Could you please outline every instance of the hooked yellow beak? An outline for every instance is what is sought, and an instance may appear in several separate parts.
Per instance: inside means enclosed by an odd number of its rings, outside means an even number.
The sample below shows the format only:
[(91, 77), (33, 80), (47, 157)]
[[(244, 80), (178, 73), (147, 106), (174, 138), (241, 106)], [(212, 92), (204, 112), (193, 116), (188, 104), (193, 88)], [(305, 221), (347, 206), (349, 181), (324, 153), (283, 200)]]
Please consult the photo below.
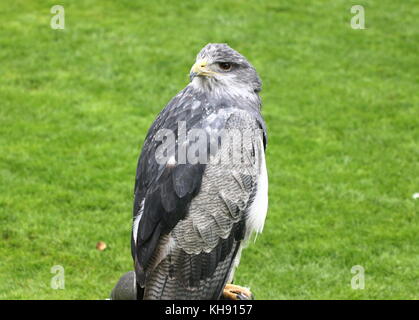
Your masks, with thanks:
[(198, 60), (193, 66), (191, 70), (191, 72), (193, 75), (204, 76), (211, 76), (215, 73), (209, 69), (207, 65), (208, 64), (206, 60)]

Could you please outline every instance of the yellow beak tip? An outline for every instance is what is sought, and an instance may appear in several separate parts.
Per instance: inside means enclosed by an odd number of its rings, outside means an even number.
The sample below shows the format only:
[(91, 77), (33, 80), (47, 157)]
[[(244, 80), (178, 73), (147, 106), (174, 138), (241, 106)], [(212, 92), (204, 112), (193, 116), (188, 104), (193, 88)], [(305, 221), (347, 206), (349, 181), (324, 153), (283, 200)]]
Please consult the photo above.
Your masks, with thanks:
[(207, 61), (205, 60), (200, 60), (196, 62), (192, 68), (192, 72), (196, 73), (199, 75), (203, 74), (207, 74), (211, 72), (210, 71), (207, 67)]

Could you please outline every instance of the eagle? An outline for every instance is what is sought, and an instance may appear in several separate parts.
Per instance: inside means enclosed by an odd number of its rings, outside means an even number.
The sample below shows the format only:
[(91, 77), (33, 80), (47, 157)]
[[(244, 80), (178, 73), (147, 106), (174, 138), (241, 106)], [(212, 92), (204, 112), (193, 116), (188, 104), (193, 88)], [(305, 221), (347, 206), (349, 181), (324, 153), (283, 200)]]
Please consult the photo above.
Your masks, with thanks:
[(255, 69), (244, 56), (225, 44), (209, 43), (199, 52), (190, 72), (190, 83), (174, 97), (159, 114), (147, 133), (138, 162), (135, 178), (131, 248), (134, 265), (136, 299), (248, 299), (252, 297), (249, 289), (232, 284), (235, 270), (239, 263), (242, 250), (253, 234), (262, 232), (268, 207), (268, 180), (265, 159), (267, 140), (266, 126), (261, 114), (261, 81)]

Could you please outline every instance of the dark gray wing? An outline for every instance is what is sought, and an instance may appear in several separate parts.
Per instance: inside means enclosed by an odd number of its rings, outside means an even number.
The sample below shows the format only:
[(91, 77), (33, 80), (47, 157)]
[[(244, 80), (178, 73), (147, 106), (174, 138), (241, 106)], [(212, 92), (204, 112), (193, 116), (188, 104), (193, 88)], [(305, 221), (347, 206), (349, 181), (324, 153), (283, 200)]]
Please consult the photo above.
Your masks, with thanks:
[[(226, 279), (216, 282), (217, 288), (212, 288), (213, 293), (208, 298), (216, 298), (225, 282), (237, 251), (239, 242), (244, 236), (245, 229), (244, 210), (249, 203), (236, 204), (223, 193), (219, 195), (224, 206), (221, 211), (233, 216), (234, 210), (240, 209), (243, 214), (229, 219), (217, 214), (209, 220), (219, 224), (221, 233), (212, 235), (211, 225), (204, 225), (208, 217), (203, 216), (199, 218), (202, 223), (197, 223), (187, 218), (192, 216), (193, 198), (198, 206), (207, 200), (198, 198), (206, 170), (206, 164), (186, 164), (164, 165), (158, 164), (155, 158), (155, 153), (161, 142), (152, 139), (161, 128), (172, 130), (177, 137), (178, 121), (186, 121), (186, 132), (193, 128), (206, 128), (209, 135), (226, 127), (231, 115), (242, 109), (253, 124), (265, 128), (259, 112), (249, 106), (243, 105), (234, 107), (230, 101), (209, 101), (208, 97), (187, 87), (170, 102), (160, 114), (149, 131), (138, 163), (135, 189), (134, 218), (141, 217), (137, 226), (134, 222), (132, 245), (132, 252), (138, 281), (141, 287), (146, 287), (146, 296), (157, 298), (168, 297), (181, 298), (194, 297), (189, 293), (210, 284), (202, 284), (203, 280), (208, 281), (214, 273)], [(190, 252), (192, 237), (187, 236), (197, 230), (200, 240), (207, 244), (203, 246), (197, 242), (191, 245), (198, 251)], [(189, 295), (181, 290), (176, 293), (172, 292), (180, 280), (188, 289)], [(163, 287), (152, 283), (160, 276), (164, 276), (168, 285)], [(216, 201), (210, 206), (215, 213), (221, 204)], [(189, 265), (190, 270), (182, 270), (180, 264)], [(246, 177), (235, 176), (242, 179), (241, 188), (246, 181)], [(153, 289), (160, 290), (159, 294), (152, 294)], [(209, 148), (209, 138), (204, 147)], [(176, 160), (178, 153), (177, 147), (175, 148)], [(213, 175), (220, 179), (220, 173)], [(199, 141), (192, 143), (204, 143)]]
[(141, 155), (138, 162), (134, 192), (134, 203), (133, 214), (135, 219), (141, 213), (140, 223), (134, 226), (133, 233), (137, 234), (136, 241), (132, 236), (132, 253), (134, 260), (137, 279), (142, 287), (144, 285), (145, 277), (145, 270), (161, 236), (168, 233), (186, 214), (187, 207), (191, 200), (199, 191), (202, 175), (205, 165), (201, 164), (192, 165), (187, 164), (170, 167), (159, 164), (155, 157), (157, 149), (163, 142), (155, 140), (156, 133), (162, 129), (171, 130), (177, 136), (178, 122), (185, 122), (188, 129), (199, 124), (202, 118), (199, 110), (192, 110), (190, 92), (185, 89), (173, 98), (157, 118), (150, 129), (145, 140)]

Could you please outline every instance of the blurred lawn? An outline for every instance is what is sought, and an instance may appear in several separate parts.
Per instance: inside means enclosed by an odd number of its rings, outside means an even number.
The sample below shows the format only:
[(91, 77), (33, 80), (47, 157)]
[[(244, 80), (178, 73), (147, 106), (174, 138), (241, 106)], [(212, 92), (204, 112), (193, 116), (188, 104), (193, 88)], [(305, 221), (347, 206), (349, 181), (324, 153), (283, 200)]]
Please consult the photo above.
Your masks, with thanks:
[[(270, 207), (264, 232), (244, 253), (237, 274), (236, 283), (250, 286), (258, 299), (336, 299), (419, 298), (419, 244), (418, 201), (411, 196), (419, 190), (419, 4), (415, 0), (305, 1), (199, 1), (34, 1), (0, 1), (0, 299), (105, 299), (122, 273), (131, 269), (130, 240), (132, 195), (137, 158), (148, 127), (168, 100), (187, 84), (187, 74), (197, 52), (208, 42), (226, 42), (249, 58), (263, 78), (263, 113), (269, 129), (268, 164), (270, 183)], [(66, 8), (66, 30), (51, 30), (49, 9), (57, 3)], [(352, 30), (350, 7), (355, 4), (365, 5), (367, 30)], [(51, 268), (54, 264), (65, 267), (65, 290), (50, 289)], [(362, 265), (366, 271), (365, 290), (351, 290), (352, 265)], [(106, 241), (108, 248), (101, 253), (94, 248), (98, 240)]]

